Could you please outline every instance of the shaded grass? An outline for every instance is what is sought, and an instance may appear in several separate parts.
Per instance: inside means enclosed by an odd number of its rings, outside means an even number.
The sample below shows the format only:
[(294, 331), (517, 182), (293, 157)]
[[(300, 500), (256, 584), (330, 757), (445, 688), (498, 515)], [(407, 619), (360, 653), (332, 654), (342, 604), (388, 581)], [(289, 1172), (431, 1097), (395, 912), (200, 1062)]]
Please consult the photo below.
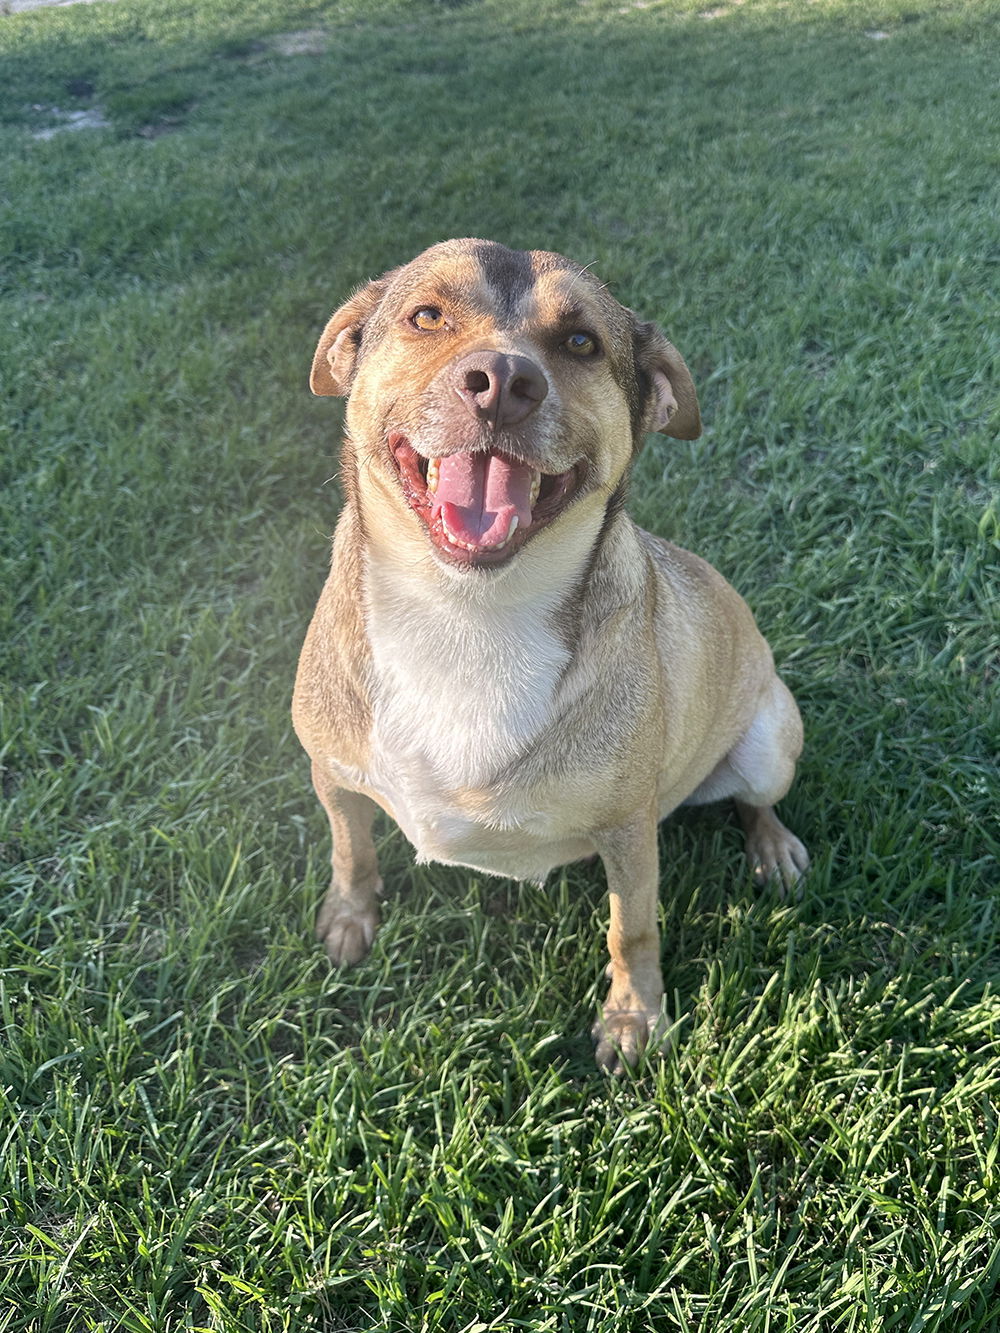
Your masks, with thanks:
[[(991, 1329), (997, 1327), (997, 736), (998, 615), (996, 9), (986, 4), (811, 4), (658, 4), (117, 4), (0, 19), (0, 233), (3, 627), (0, 1004), (4, 1007), (0, 1329), (26, 1329)], [(603, 977), (601, 872), (574, 866), (541, 891), (414, 864), (398, 832), (383, 825), (380, 854), (391, 895), (373, 957), (353, 973), (332, 974), (311, 944), (311, 917), (326, 875), (326, 831), (286, 716), (290, 682), (336, 513), (335, 408), (308, 400), (303, 377), (322, 320), (355, 283), (451, 233), (556, 248), (591, 263), (624, 300), (663, 323), (692, 364), (709, 429), (697, 443), (651, 440), (639, 463), (631, 508), (639, 520), (710, 557), (748, 597), (804, 710), (809, 744), (784, 814), (815, 856), (800, 902), (753, 893), (725, 812), (684, 812), (662, 829), (664, 957), (676, 1024), (663, 1060), (616, 1084), (594, 1074), (586, 1032)], [(33, 140), (57, 109), (103, 108), (111, 128)]]

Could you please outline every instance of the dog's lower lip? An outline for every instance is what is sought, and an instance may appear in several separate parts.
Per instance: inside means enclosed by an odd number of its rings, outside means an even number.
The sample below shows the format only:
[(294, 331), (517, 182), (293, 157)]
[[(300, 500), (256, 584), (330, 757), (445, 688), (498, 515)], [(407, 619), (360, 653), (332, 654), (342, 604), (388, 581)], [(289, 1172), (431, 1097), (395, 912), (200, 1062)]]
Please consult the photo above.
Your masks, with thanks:
[(397, 470), (406, 501), (421, 519), (436, 550), (452, 563), (464, 566), (495, 566), (506, 563), (539, 530), (553, 520), (578, 491), (586, 472), (582, 461), (558, 475), (536, 471), (530, 491), (531, 523), (523, 524), (514, 515), (502, 541), (481, 545), (463, 540), (448, 530), (442, 514), (434, 503), (441, 458), (424, 456), (415, 450), (406, 436), (394, 433), (387, 440), (390, 455)]

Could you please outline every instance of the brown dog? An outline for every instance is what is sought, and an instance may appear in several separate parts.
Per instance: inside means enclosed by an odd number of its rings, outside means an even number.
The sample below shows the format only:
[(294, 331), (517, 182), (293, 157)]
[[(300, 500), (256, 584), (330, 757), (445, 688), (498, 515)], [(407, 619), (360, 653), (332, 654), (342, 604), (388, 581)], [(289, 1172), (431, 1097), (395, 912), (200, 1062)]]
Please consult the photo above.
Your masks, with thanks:
[(756, 878), (793, 884), (809, 864), (805, 850), (770, 808), (789, 788), (803, 737), (798, 712), (744, 601), (701, 559), (637, 528), (622, 508), (631, 465), (649, 430), (691, 440), (701, 432), (696, 393), (684, 361), (655, 325), (638, 321), (590, 273), (555, 253), (513, 251), (483, 240), (444, 242), (359, 290), (332, 316), (317, 347), (310, 380), (314, 394), (349, 394), (342, 466), (345, 502), (334, 539), (332, 567), (302, 650), (292, 711), (333, 835), (333, 876), (316, 928), (333, 962), (354, 964), (368, 952), (378, 925), (380, 881), (370, 826), (378, 806), (396, 820), (424, 860), (541, 882), (553, 867), (597, 852), (604, 862), (610, 897), (610, 989), (595, 1031), (599, 1065), (635, 1064), (660, 1016), (662, 992), (657, 919), (657, 822), (679, 805), (735, 797)]

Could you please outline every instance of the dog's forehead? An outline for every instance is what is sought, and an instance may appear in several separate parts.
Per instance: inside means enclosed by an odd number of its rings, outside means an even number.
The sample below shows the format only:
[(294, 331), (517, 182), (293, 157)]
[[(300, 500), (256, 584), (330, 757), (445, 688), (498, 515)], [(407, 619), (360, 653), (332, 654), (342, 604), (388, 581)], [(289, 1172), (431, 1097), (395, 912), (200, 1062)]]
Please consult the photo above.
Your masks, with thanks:
[(489, 314), (500, 327), (538, 320), (555, 320), (574, 307), (585, 313), (598, 313), (615, 323), (626, 312), (601, 283), (586, 268), (555, 252), (514, 250), (496, 242), (473, 239), (443, 242), (423, 252), (398, 272), (397, 283), (406, 295), (440, 294), (470, 304)]

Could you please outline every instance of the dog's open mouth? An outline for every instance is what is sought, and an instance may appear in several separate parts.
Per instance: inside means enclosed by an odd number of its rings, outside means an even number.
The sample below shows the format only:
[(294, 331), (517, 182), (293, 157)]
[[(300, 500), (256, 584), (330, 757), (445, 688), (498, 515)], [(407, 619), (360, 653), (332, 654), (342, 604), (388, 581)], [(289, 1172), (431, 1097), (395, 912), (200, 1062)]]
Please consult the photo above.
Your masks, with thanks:
[(571, 501), (583, 479), (584, 465), (580, 463), (559, 474), (546, 474), (501, 451), (475, 451), (428, 459), (419, 454), (403, 436), (393, 436), (388, 443), (397, 468), (407, 501), (425, 524), (435, 547), (453, 563), (471, 565), (502, 564), (540, 529), (549, 523)]

